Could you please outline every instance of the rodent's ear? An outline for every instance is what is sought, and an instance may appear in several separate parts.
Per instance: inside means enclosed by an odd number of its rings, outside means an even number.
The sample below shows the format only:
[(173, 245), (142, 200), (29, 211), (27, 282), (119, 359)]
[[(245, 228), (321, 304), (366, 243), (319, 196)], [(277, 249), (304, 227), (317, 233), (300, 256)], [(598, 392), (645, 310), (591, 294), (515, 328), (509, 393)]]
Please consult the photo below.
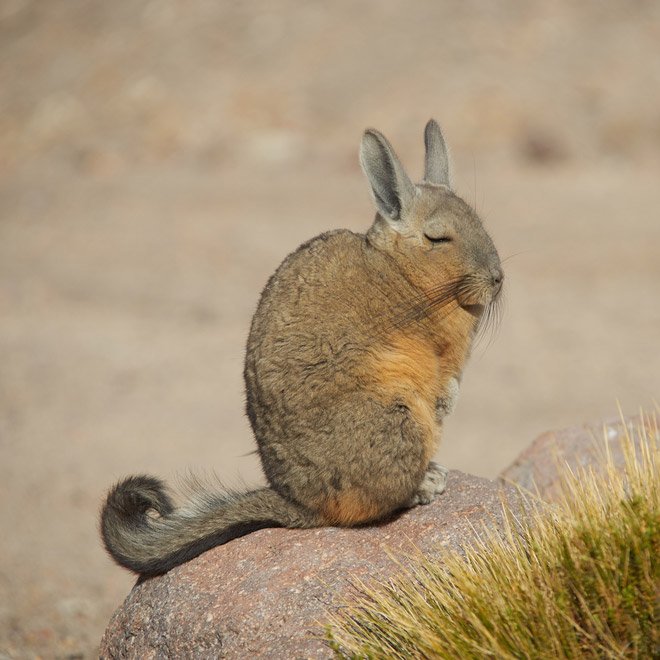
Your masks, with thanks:
[(374, 129), (367, 129), (364, 133), (361, 144), (360, 153), (360, 161), (363, 169), (369, 181), (378, 211), (386, 218), (392, 220), (400, 220), (409, 208), (416, 194), (414, 186), (407, 175), (393, 149), (385, 137)]
[(425, 168), (424, 181), (436, 185), (444, 185), (451, 188), (450, 177), (450, 167), (448, 151), (443, 135), (439, 126), (434, 119), (430, 119), (425, 128), (424, 136), (426, 153), (425, 154)]

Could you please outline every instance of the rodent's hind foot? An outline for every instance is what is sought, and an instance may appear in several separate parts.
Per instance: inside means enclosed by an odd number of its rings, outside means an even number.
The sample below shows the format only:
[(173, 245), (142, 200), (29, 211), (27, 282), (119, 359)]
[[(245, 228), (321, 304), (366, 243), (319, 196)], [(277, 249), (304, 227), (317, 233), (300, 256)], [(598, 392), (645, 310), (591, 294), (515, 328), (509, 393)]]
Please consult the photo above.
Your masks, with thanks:
[(436, 495), (441, 494), (446, 488), (448, 469), (432, 461), (429, 464), (427, 471), (417, 491), (408, 503), (408, 507), (412, 507), (418, 505), (425, 505), (430, 503), (434, 500)]

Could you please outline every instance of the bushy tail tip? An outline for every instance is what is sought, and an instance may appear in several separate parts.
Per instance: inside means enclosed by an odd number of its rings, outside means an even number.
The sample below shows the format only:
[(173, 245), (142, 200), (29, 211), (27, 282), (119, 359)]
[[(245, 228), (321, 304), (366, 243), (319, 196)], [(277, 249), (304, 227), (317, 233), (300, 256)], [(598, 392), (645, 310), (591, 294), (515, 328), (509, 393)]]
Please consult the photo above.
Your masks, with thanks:
[(163, 483), (159, 479), (141, 475), (126, 478), (111, 489), (101, 513), (101, 533), (106, 550), (118, 564), (143, 576), (154, 576), (165, 572), (216, 546), (265, 527), (280, 527), (303, 528), (319, 525), (320, 519), (316, 513), (284, 498), (270, 487), (242, 493), (215, 493), (207, 491), (199, 484), (193, 483), (194, 491), (181, 512), (175, 509)]
[(101, 534), (106, 550), (119, 564), (126, 565), (124, 558), (124, 540), (130, 532), (137, 533), (139, 529), (148, 527), (150, 518), (149, 514), (151, 510), (163, 519), (174, 512), (174, 506), (167, 492), (164, 482), (156, 478), (145, 475), (135, 475), (124, 479), (116, 484), (108, 494), (101, 513)]

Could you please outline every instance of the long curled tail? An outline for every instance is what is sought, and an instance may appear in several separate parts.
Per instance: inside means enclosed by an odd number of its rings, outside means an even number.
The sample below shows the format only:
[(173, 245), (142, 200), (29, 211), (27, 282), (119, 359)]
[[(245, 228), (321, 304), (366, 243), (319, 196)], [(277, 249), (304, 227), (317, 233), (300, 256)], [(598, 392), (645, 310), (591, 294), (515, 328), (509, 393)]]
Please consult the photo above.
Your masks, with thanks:
[(141, 475), (126, 478), (111, 489), (101, 512), (101, 533), (106, 550), (118, 564), (144, 576), (162, 574), (211, 548), (261, 528), (270, 527), (304, 528), (317, 526), (320, 520), (317, 514), (283, 498), (271, 488), (264, 488), (244, 493), (212, 493), (195, 486), (191, 500), (182, 509), (175, 509), (163, 482), (153, 477)]

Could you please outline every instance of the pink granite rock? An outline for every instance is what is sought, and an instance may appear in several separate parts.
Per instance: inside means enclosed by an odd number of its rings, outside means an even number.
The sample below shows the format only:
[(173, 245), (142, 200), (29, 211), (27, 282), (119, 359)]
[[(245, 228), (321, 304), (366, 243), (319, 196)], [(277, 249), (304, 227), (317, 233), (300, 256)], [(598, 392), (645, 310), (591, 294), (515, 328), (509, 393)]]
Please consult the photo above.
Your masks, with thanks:
[[(137, 584), (113, 617), (101, 642), (101, 658), (325, 658), (333, 655), (323, 641), (322, 622), (350, 588), (351, 579), (386, 578), (401, 569), (391, 557), (400, 559), (419, 550), (430, 556), (444, 547), (460, 550), (482, 525), (501, 525), (501, 498), (513, 499), (515, 491), (495, 482), (456, 472), (450, 472), (447, 491), (428, 506), (417, 507), (384, 524), (356, 529), (325, 528), (310, 530), (265, 529), (216, 548), (165, 575)], [(550, 500), (557, 495), (562, 462), (572, 467), (590, 465), (597, 469), (603, 465), (605, 438), (617, 465), (624, 464), (619, 444), (626, 425), (635, 437), (640, 418), (570, 428), (540, 436), (501, 476), (532, 491), (535, 483), (542, 498)]]
[(617, 418), (598, 423), (588, 424), (542, 434), (515, 460), (513, 464), (501, 473), (501, 479), (519, 485), (532, 492), (537, 492), (545, 501), (553, 501), (560, 493), (561, 475), (567, 466), (573, 470), (580, 467), (591, 467), (595, 472), (604, 471), (608, 451), (616, 468), (623, 468), (625, 461), (621, 443), (627, 432), (636, 444), (640, 443), (640, 430), (644, 425), (650, 433), (654, 423), (652, 418), (631, 417), (623, 419)]
[(100, 654), (101, 658), (208, 658), (212, 657), (319, 658), (331, 657), (332, 653), (324, 643), (322, 622), (348, 589), (352, 578), (385, 578), (400, 569), (392, 557), (402, 558), (419, 550), (430, 556), (445, 546), (458, 549), (472, 538), (482, 524), (497, 525), (500, 521), (502, 486), (495, 482), (451, 471), (446, 492), (429, 505), (417, 507), (384, 524), (356, 529), (325, 528), (310, 530), (267, 529), (259, 531), (216, 548), (165, 575), (137, 584), (113, 617), (102, 640)]

